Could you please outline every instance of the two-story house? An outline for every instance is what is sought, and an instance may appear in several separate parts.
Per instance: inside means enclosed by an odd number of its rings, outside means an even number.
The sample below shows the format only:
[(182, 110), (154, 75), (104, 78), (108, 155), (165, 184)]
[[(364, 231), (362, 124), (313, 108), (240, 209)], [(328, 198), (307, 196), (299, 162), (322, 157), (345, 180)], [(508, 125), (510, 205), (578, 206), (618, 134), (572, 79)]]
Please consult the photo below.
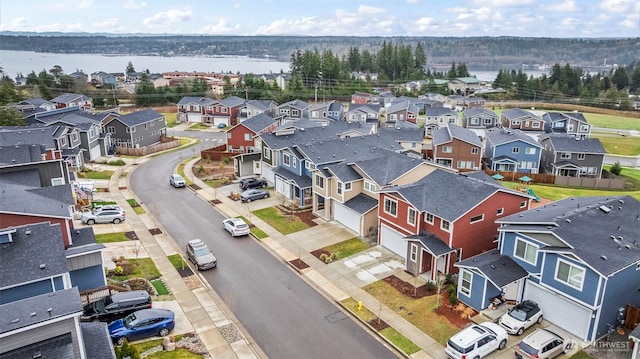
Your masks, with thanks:
[(277, 112), (277, 105), (275, 101), (269, 100), (247, 100), (244, 104), (239, 113), (238, 118), (239, 122), (262, 113), (263, 113), (271, 117), (275, 117)]
[(380, 124), (380, 120), (381, 104), (350, 104), (348, 109), (346, 113), (346, 121), (351, 122), (359, 122), (368, 125), (373, 126), (377, 129)]
[(83, 110), (87, 111), (93, 109), (92, 100), (87, 96), (83, 94), (66, 93), (49, 100), (58, 108), (75, 107), (79, 107)]
[(333, 100), (331, 101), (318, 103), (310, 105), (308, 112), (308, 116), (310, 120), (317, 121), (325, 123), (329, 120), (338, 121), (342, 121), (344, 117), (344, 105), (338, 101)]
[(308, 117), (308, 111), (310, 104), (306, 102), (301, 100), (296, 99), (282, 104), (278, 105), (278, 116), (284, 116), (288, 119), (292, 120), (299, 119), (304, 117)]
[(379, 96), (374, 94), (362, 92), (356, 92), (351, 95), (351, 104), (379, 104), (380, 102)]
[(245, 100), (236, 96), (232, 96), (221, 100), (212, 105), (205, 106), (205, 117), (202, 123), (217, 126), (222, 124), (225, 126), (232, 126), (238, 123), (238, 116), (245, 103)]
[(442, 165), (463, 171), (479, 170), (481, 165), (482, 149), (482, 143), (477, 134), (472, 131), (448, 122), (445, 126), (434, 131), (432, 144), (433, 148), (433, 161)]
[(385, 126), (394, 126), (396, 122), (407, 121), (416, 124), (418, 119), (420, 109), (417, 105), (405, 98), (400, 98), (402, 99), (397, 99), (387, 108), (386, 113), (386, 119)]
[(530, 197), (524, 193), (508, 189), (498, 183), (483, 172), (468, 172), (459, 174), (448, 170), (438, 169), (413, 183), (380, 190), (378, 211), (379, 223), (379, 243), (393, 252), (405, 258), (406, 269), (416, 275), (423, 275), (428, 280), (435, 280), (438, 273), (445, 274), (455, 273), (454, 263), (467, 258), (495, 248), (498, 231), (497, 219), (529, 208)]
[(210, 98), (202, 97), (196, 97), (188, 96), (182, 98), (177, 104), (177, 122), (200, 123), (205, 123), (204, 117), (205, 115), (205, 108), (214, 106), (218, 102)]
[(462, 126), (468, 129), (474, 129), (472, 130), (482, 129), (482, 130), (499, 126), (500, 124), (498, 115), (494, 112), (484, 107), (474, 107), (464, 110), (462, 113)]
[(538, 173), (541, 158), (542, 146), (531, 137), (519, 130), (514, 130), (506, 128), (492, 128), (486, 131), (486, 141), (484, 153), (489, 169), (496, 171), (513, 172), (534, 173)]
[(264, 113), (260, 113), (243, 121), (226, 131), (227, 150), (228, 152), (251, 153), (256, 151), (255, 140), (254, 141), (255, 136), (265, 133), (273, 132), (279, 125), (279, 121)]
[(548, 112), (543, 114), (542, 118), (544, 122), (544, 128), (546, 133), (557, 133), (570, 135), (581, 138), (590, 138), (591, 126), (582, 113), (575, 111), (577, 112)]
[(591, 177), (600, 178), (604, 164), (604, 159), (606, 152), (598, 138), (577, 137), (566, 134), (546, 134), (539, 137), (539, 142), (542, 147), (541, 162), (541, 171), (558, 176), (583, 177)]
[(139, 148), (155, 144), (160, 142), (161, 137), (166, 136), (166, 124), (164, 116), (151, 109), (145, 109), (123, 115), (118, 114), (106, 119), (102, 121), (103, 132), (110, 133), (113, 140), (117, 146), (133, 148)]
[(502, 112), (500, 116), (500, 122), (502, 127), (513, 129), (517, 129), (536, 134), (540, 134), (544, 132), (544, 121), (536, 116), (532, 113), (519, 108), (511, 108)]
[(499, 252), (487, 252), (459, 263), (458, 299), (477, 310), (488, 308), (491, 298), (501, 295), (514, 301), (532, 300), (538, 303), (546, 320), (585, 341), (594, 341), (620, 325), (626, 305), (640, 306), (638, 291), (640, 287), (640, 246), (638, 242), (638, 218), (640, 211), (640, 202), (629, 196), (604, 196), (600, 197), (573, 197), (557, 201), (552, 204), (498, 219), (500, 225)]
[(460, 125), (460, 120), (459, 116), (457, 112), (449, 108), (443, 107), (430, 107), (424, 109), (425, 115), (425, 130), (427, 137), (431, 137), (436, 129), (446, 126), (446, 124), (450, 123)]

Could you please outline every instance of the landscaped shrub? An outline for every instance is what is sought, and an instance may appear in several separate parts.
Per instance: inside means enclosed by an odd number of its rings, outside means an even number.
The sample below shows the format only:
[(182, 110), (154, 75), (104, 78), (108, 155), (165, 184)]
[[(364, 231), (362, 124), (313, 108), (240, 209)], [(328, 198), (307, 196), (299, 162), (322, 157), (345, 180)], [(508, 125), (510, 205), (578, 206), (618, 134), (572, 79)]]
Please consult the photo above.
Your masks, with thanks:
[(107, 163), (108, 165), (117, 166), (124, 166), (126, 164), (122, 159), (118, 159), (116, 160), (112, 160)]
[(201, 164), (198, 169), (199, 174), (202, 175), (205, 171), (204, 166)]
[(426, 282), (425, 286), (428, 291), (434, 291), (435, 289), (435, 284), (432, 282)]
[(331, 263), (336, 260), (338, 259), (338, 257), (337, 253), (332, 253), (328, 255), (324, 253), (319, 256), (319, 259), (326, 263)]
[(447, 291), (450, 296), (453, 295), (455, 295), (457, 291), (457, 287), (455, 285), (451, 284), (447, 287)]
[(122, 275), (124, 272), (124, 270), (122, 266), (116, 266), (114, 270), (114, 274), (117, 275)]
[(610, 172), (617, 176), (620, 175), (621, 171), (622, 171), (622, 167), (620, 163), (620, 162), (616, 161), (610, 168)]
[(116, 358), (119, 359), (123, 359), (127, 358), (132, 359), (140, 359), (141, 357), (139, 351), (133, 345), (129, 345), (129, 343), (125, 341), (122, 346), (118, 347), (117, 346), (113, 349), (115, 349)]
[(451, 305), (456, 305), (458, 301), (456, 293), (454, 292), (449, 295), (449, 301)]

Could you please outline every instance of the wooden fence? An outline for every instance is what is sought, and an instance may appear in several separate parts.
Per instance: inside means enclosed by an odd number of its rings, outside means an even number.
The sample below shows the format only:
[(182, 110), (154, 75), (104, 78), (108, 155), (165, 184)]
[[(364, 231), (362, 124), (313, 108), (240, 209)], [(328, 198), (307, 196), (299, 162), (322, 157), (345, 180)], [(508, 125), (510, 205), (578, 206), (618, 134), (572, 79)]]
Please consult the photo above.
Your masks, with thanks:
[(226, 158), (230, 158), (241, 153), (239, 152), (228, 152), (225, 144), (206, 149), (201, 151), (200, 156), (202, 159), (214, 161), (220, 161)]
[(123, 155), (136, 156), (141, 156), (166, 150), (177, 147), (179, 147), (181, 143), (180, 139), (169, 138), (167, 137), (162, 137), (160, 143), (140, 148), (133, 148), (120, 146), (116, 146), (116, 153)]
[(581, 187), (599, 189), (624, 189), (624, 179), (619, 177), (605, 178), (604, 173), (602, 178), (580, 177), (560, 176), (556, 176), (548, 174), (535, 174), (516, 172), (504, 172), (488, 170), (484, 170), (488, 175), (492, 176), (498, 173), (503, 176), (505, 181), (518, 182), (518, 179), (526, 175), (528, 177), (532, 179), (528, 183), (537, 184), (551, 184), (570, 187)]

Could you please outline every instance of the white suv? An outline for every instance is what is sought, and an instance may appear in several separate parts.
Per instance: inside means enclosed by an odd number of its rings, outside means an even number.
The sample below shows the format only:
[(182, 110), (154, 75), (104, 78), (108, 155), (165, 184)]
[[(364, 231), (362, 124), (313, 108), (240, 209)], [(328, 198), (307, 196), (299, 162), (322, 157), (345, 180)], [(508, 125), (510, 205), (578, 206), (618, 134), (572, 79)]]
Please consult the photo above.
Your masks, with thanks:
[(461, 331), (449, 339), (445, 351), (449, 358), (457, 359), (470, 358), (482, 358), (488, 355), (498, 349), (504, 349), (507, 343), (508, 333), (501, 327), (495, 323), (488, 322), (480, 324), (474, 324), (465, 328)]
[(90, 212), (83, 212), (81, 218), (81, 222), (84, 224), (92, 225), (96, 223), (109, 223), (118, 224), (125, 221), (125, 212), (119, 206), (115, 205), (105, 205), (97, 208)]

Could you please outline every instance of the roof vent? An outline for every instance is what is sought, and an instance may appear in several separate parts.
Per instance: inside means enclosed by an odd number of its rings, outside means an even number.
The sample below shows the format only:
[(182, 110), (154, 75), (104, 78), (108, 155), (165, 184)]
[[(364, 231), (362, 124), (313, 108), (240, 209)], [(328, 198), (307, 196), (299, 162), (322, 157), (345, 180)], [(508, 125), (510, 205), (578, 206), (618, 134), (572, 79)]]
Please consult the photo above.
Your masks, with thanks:
[(25, 233), (25, 235), (31, 235), (32, 231), (31, 233), (31, 230), (26, 230)]
[(495, 269), (496, 267), (492, 264), (490, 265), (491, 269)]
[(40, 264), (39, 268), (41, 269), (41, 270), (46, 268), (46, 264)]
[(21, 320), (18, 318), (14, 319), (10, 322), (13, 323), (17, 323)]
[(624, 201), (625, 200), (620, 199), (619, 202), (620, 203), (622, 203), (623, 205)]
[(607, 258), (604, 254), (603, 256), (602, 254), (601, 259), (606, 260), (607, 260)]
[(566, 218), (568, 219), (564, 220), (568, 223), (571, 223), (571, 219)]
[(599, 205), (599, 209), (605, 213), (609, 213), (611, 212), (611, 208), (609, 208), (609, 207), (605, 205), (601, 205), (600, 207)]
[(36, 312), (31, 312), (30, 316), (32, 317), (36, 316)]

